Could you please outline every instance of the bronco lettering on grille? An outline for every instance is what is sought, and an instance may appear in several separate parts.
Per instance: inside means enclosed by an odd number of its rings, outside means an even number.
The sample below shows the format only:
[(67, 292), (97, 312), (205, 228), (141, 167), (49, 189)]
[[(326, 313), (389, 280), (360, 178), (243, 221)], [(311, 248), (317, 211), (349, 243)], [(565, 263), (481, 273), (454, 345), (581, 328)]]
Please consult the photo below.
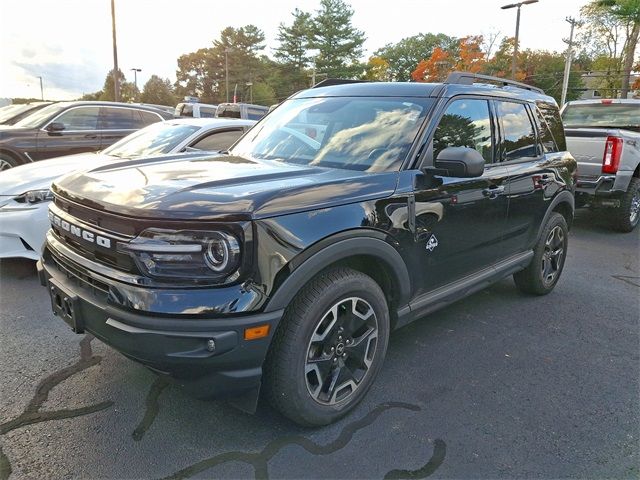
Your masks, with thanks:
[(111, 239), (86, 229), (77, 225), (72, 224), (49, 211), (49, 218), (52, 225), (58, 227), (65, 232), (69, 233), (69, 236), (73, 236), (81, 239), (87, 242), (96, 244), (104, 248), (111, 248), (112, 244)]

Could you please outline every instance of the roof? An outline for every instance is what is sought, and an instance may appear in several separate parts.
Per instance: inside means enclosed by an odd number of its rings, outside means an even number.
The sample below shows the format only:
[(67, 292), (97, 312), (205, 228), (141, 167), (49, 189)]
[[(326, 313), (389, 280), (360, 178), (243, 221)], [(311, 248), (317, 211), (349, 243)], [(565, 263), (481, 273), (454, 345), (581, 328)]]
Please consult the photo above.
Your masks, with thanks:
[(201, 128), (208, 127), (214, 128), (218, 126), (222, 127), (231, 126), (229, 127), (238, 126), (251, 126), (255, 124), (256, 120), (248, 120), (224, 117), (204, 118), (197, 118), (188, 117), (184, 118), (181, 118), (166, 120), (162, 123), (169, 124), (180, 124), (197, 126)]
[(361, 82), (359, 83), (349, 83), (313, 88), (301, 91), (290, 98), (333, 97), (348, 96), (394, 97), (429, 97), (438, 89), (442, 88), (442, 84), (432, 83), (404, 82)]
[(156, 112), (161, 112), (167, 115), (167, 112), (159, 108), (153, 106), (138, 104), (140, 103), (130, 103), (120, 102), (102, 101), (76, 100), (78, 101), (72, 101), (56, 102), (57, 105), (64, 106), (90, 105), (97, 106), (103, 106), (107, 107), (110, 106), (123, 107), (136, 108), (149, 111)]

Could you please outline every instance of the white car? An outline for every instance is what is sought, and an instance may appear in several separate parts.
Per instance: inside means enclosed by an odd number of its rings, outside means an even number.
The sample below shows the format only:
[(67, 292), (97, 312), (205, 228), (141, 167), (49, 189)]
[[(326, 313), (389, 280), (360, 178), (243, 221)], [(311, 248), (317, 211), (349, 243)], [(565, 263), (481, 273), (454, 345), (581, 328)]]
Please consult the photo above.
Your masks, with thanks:
[(49, 203), (52, 199), (50, 188), (53, 181), (62, 176), (77, 170), (87, 169), (126, 159), (173, 154), (187, 155), (203, 151), (217, 151), (226, 150), (256, 122), (251, 120), (216, 118), (192, 118), (171, 120), (153, 124), (126, 137), (101, 152), (79, 154), (31, 163), (0, 172), (0, 258), (20, 257), (38, 260), (49, 224), (47, 212)]

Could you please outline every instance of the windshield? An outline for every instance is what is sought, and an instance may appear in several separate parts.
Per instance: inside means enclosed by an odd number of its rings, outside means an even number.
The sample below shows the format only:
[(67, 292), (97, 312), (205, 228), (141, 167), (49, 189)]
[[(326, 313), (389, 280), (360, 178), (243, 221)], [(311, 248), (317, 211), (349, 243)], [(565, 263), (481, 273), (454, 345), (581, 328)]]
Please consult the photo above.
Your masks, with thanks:
[(591, 104), (571, 104), (567, 105), (562, 115), (563, 121), (566, 128), (577, 127), (601, 127), (640, 128), (640, 104), (589, 103)]
[(2, 123), (25, 111), (33, 107), (27, 104), (18, 104), (14, 105), (11, 105), (0, 108), (0, 123)]
[(173, 123), (164, 123), (163, 122), (153, 124), (127, 136), (106, 149), (102, 153), (123, 158), (127, 158), (158, 155), (169, 153), (178, 145), (195, 132), (201, 128), (193, 125)]
[(39, 127), (42, 123), (61, 111), (66, 108), (69, 104), (60, 103), (56, 103), (43, 108), (26, 117), (20, 121), (15, 124), (16, 127), (35, 128)]
[(233, 147), (230, 153), (234, 155), (281, 160), (290, 163), (367, 171), (371, 172), (397, 169), (404, 159), (432, 102), (432, 99), (387, 97), (326, 97), (322, 98), (305, 98), (288, 100), (272, 112)]

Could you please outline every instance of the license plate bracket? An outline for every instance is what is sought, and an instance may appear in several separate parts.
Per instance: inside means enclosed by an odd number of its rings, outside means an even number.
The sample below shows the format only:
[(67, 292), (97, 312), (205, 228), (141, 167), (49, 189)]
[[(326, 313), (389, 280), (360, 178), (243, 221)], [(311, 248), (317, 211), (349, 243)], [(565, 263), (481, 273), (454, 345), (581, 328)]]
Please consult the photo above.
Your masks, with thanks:
[(79, 334), (84, 333), (84, 324), (80, 315), (79, 308), (79, 302), (77, 296), (69, 292), (53, 279), (49, 279), (49, 291), (53, 313), (67, 323), (75, 333)]

